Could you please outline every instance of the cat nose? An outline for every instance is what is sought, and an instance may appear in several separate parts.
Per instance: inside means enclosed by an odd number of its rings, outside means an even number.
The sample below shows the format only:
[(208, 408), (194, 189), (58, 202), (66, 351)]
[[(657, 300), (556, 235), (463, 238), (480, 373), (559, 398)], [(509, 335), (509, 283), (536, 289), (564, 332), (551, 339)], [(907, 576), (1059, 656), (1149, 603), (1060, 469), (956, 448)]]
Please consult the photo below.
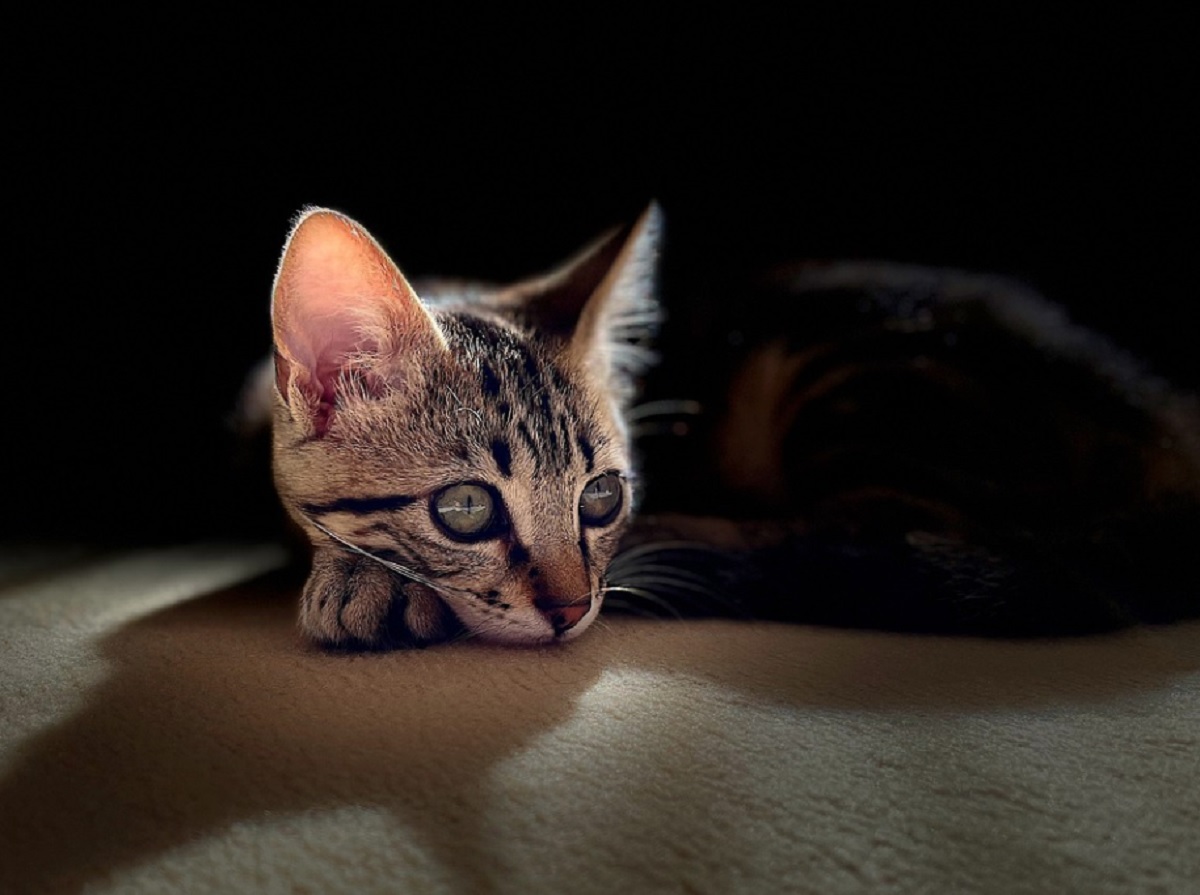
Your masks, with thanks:
[(574, 627), (587, 613), (591, 607), (591, 599), (569, 603), (562, 603), (547, 599), (535, 600), (535, 606), (552, 624), (556, 633), (560, 634)]

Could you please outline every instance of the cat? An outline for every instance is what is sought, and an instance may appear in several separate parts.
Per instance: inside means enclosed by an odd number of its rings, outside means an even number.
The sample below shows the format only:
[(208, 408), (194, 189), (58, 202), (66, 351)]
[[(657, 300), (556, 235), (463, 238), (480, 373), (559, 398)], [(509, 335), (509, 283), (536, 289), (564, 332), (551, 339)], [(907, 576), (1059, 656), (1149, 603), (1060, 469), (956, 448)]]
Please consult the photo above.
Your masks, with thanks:
[(424, 645), (470, 636), (518, 646), (570, 641), (594, 623), (602, 604), (648, 614), (712, 614), (911, 630), (1003, 635), (1078, 632), (1192, 615), (1200, 609), (1200, 579), (1187, 558), (1200, 530), (1200, 425), (1196, 406), (1028, 289), (996, 277), (883, 263), (795, 264), (727, 280), (684, 270), (666, 316), (658, 285), (665, 215), (652, 203), (634, 223), (609, 233), (551, 272), (503, 287), (447, 280), (411, 285), (377, 241), (356, 221), (328, 208), (300, 213), (285, 243), (272, 292), (273, 361), (259, 388), (271, 409), (274, 479), (281, 505), (311, 546), (311, 567), (300, 597), (299, 627), (310, 640), (331, 648), (374, 649)]

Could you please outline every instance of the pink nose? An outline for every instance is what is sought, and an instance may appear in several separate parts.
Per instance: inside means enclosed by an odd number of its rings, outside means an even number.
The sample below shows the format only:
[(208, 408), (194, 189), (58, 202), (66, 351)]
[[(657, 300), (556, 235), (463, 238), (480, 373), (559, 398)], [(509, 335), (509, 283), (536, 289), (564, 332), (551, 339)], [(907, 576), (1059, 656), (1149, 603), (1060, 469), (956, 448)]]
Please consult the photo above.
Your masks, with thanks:
[(556, 633), (562, 633), (574, 627), (587, 613), (591, 606), (590, 600), (567, 604), (556, 604), (549, 601), (541, 601), (535, 604), (551, 623), (555, 629)]

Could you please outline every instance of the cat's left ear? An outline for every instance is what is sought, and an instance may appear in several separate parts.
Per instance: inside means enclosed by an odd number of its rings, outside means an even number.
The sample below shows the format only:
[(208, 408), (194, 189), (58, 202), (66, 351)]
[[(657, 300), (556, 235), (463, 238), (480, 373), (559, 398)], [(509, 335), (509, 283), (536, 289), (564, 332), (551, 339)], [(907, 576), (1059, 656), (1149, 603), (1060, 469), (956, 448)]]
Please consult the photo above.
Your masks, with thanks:
[(643, 372), (655, 359), (650, 343), (663, 317), (655, 293), (655, 281), (663, 227), (663, 214), (657, 203), (651, 203), (634, 224), (611, 232), (551, 273), (516, 285), (491, 297), (493, 305), (528, 321), (535, 329), (564, 343), (568, 356), (606, 382), (623, 402), (630, 397), (634, 377)]

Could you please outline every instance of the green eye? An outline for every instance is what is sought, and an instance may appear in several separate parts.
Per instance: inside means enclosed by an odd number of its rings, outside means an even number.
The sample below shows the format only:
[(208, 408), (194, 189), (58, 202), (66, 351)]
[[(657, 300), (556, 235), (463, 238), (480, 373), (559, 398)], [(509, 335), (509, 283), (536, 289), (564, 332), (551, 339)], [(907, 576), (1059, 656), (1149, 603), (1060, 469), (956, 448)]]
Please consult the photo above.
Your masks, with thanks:
[(446, 533), (455, 538), (471, 540), (485, 537), (491, 534), (497, 522), (499, 501), (492, 490), (480, 484), (465, 483), (448, 486), (434, 496), (431, 506), (433, 518)]
[(623, 495), (623, 486), (618, 474), (608, 473), (591, 480), (585, 487), (581, 495), (579, 505), (580, 520), (586, 525), (597, 526), (607, 525), (614, 520), (621, 506)]

